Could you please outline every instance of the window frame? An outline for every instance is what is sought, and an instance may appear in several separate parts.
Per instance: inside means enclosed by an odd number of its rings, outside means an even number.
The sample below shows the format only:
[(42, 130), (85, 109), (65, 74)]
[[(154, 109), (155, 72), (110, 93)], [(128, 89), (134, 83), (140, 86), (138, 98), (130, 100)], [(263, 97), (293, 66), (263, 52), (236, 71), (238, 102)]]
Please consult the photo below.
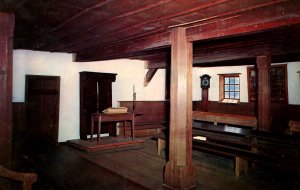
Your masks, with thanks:
[[(241, 90), (240, 73), (230, 73), (226, 74), (218, 74), (219, 76), (219, 101), (222, 103), (239, 103), (240, 101), (241, 94)], [(238, 82), (239, 88), (238, 93), (239, 91), (239, 98), (225, 98), (225, 78), (227, 78), (228, 77), (238, 77), (239, 79), (239, 84)], [(234, 90), (233, 92), (238, 92)], [(227, 92), (231, 92), (230, 90)], [(235, 82), (234, 85), (236, 85)], [(229, 84), (230, 86), (230, 83)]]
[[(287, 78), (288, 78), (287, 68), (287, 64), (280, 64), (276, 65), (271, 65), (270, 72), (270, 84), (271, 102), (274, 103), (280, 103), (287, 104), (288, 102), (288, 82)], [(279, 68), (280, 66), (283, 70), (284, 74), (283, 81), (282, 86), (283, 84), (284, 91), (283, 96), (284, 94), (284, 99), (282, 100), (274, 100), (274, 97), (272, 97), (272, 93), (271, 92), (274, 87), (275, 89), (275, 84), (272, 83), (271, 70), (273, 68)], [(258, 83), (258, 79), (257, 68), (253, 66), (249, 66), (248, 68), (247, 66), (247, 73), (248, 91), (248, 101), (251, 102), (255, 102), (257, 101)], [(253, 82), (257, 83), (256, 84), (256, 89), (251, 89), (251, 70), (254, 70), (255, 74), (255, 78)]]

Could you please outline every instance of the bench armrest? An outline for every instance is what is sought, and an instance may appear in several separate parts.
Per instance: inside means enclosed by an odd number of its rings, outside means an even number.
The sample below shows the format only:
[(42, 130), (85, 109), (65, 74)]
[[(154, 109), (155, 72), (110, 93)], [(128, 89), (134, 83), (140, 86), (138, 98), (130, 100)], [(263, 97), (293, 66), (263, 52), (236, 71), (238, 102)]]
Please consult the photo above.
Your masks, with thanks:
[(23, 188), (24, 190), (28, 190), (31, 189), (32, 184), (36, 182), (38, 178), (37, 174), (35, 173), (27, 173), (11, 171), (12, 170), (7, 169), (0, 165), (0, 177), (1, 177), (17, 181), (19, 181), (23, 182)]

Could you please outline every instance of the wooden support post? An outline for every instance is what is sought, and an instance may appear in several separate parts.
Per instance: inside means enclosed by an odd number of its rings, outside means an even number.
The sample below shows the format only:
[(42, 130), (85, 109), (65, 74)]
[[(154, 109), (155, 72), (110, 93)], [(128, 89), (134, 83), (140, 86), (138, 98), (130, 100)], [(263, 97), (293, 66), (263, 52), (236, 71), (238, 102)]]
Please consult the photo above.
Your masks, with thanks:
[[(14, 19), (14, 15), (10, 14), (0, 13), (0, 164), (7, 168), (11, 168), (12, 150), (12, 70), (13, 72), (12, 64), (13, 42)], [(10, 189), (10, 184), (6, 181), (2, 181), (0, 178), (0, 189)]]
[(271, 56), (267, 55), (262, 55), (264, 56), (257, 56), (256, 60), (258, 72), (258, 110), (257, 114), (258, 118), (258, 130), (265, 131), (270, 131), (271, 129), (271, 102), (270, 81), (270, 72), (271, 60)]
[(172, 32), (172, 41), (171, 52), (172, 56), (171, 61), (171, 85), (170, 108), (170, 116), (169, 159), (165, 166), (164, 179), (164, 186), (171, 189), (190, 189), (195, 187), (195, 167), (192, 161), (192, 44), (186, 40), (185, 28), (175, 28)]

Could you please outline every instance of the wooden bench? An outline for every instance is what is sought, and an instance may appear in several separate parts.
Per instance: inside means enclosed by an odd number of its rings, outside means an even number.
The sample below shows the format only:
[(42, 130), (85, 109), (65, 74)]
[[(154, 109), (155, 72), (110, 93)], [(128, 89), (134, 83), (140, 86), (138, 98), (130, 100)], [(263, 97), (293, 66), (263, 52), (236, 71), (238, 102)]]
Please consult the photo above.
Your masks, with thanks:
[(257, 127), (257, 121), (256, 117), (248, 116), (237, 115), (229, 114), (215, 113), (209, 112), (193, 111), (193, 120), (198, 120), (202, 121), (213, 122), (215, 126), (216, 125), (219, 123), (236, 125), (240, 126)]
[[(214, 126), (218, 125), (218, 123), (241, 126), (244, 126), (256, 128), (257, 126), (257, 121), (256, 117), (229, 114), (215, 113), (209, 112), (193, 111), (193, 120), (198, 120), (208, 122), (213, 122)], [(241, 172), (244, 171), (246, 174), (248, 170), (248, 161), (236, 155), (230, 154), (231, 157), (232, 155), (235, 159), (235, 177), (239, 177)], [(248, 142), (248, 140), (244, 141), (245, 140), (239, 140), (239, 142), (231, 143), (230, 147), (231, 146), (241, 145), (246, 143), (248, 145), (247, 150), (252, 149), (252, 142)], [(211, 136), (207, 139), (211, 140), (213, 139), (217, 139), (221, 140), (223, 138), (216, 138), (216, 136)], [(234, 139), (228, 139), (227, 141), (229, 140), (234, 141)], [(206, 133), (206, 139), (207, 137), (208, 133), (207, 135)], [(224, 142), (224, 137), (223, 140)]]
[[(222, 156), (229, 156), (235, 158), (235, 174), (237, 178), (242, 170), (243, 171), (247, 172), (248, 164), (247, 166), (248, 161), (254, 163), (252, 164), (261, 163), (271, 166), (280, 170), (298, 173), (300, 172), (300, 165), (299, 161), (300, 157), (300, 139), (298, 136), (282, 135), (263, 132), (243, 128), (238, 132), (229, 132), (226, 130), (226, 126), (214, 126), (207, 123), (201, 124), (201, 122), (193, 122), (193, 136), (198, 136), (205, 137), (204, 141), (193, 139), (193, 150), (197, 150)], [(243, 163), (239, 163), (241, 159)]]
[(288, 134), (293, 134), (294, 132), (299, 133), (300, 131), (300, 121), (290, 120), (289, 123), (288, 130)]
[(198, 122), (193, 122), (193, 150), (197, 150), (208, 153), (215, 154), (222, 156), (235, 158), (234, 159), (235, 176), (239, 177), (242, 172), (248, 173), (248, 161), (243, 155), (238, 153), (240, 149), (241, 150), (250, 151), (252, 150), (252, 139), (250, 135), (251, 129), (247, 129), (235, 127), (223, 126), (222, 125), (218, 126), (212, 125), (208, 123)]
[(12, 171), (8, 169), (7, 169), (0, 165), (0, 177), (1, 177), (17, 181), (21, 181), (23, 184), (23, 190), (31, 190), (32, 188), (32, 184), (36, 182), (38, 177), (37, 178), (37, 174), (33, 173), (24, 173)]
[[(247, 173), (248, 171), (248, 161), (238, 156), (231, 154), (226, 154), (229, 156), (233, 156), (235, 159), (235, 176), (238, 177), (240, 176), (241, 172), (243, 172)], [(157, 155), (160, 156), (161, 151), (165, 149), (166, 149), (166, 142), (165, 137), (161, 136), (162, 137), (156, 137), (157, 141)], [(198, 148), (200, 147), (196, 145), (193, 145), (193, 149), (200, 150), (205, 150), (205, 147), (199, 146), (202, 148)], [(193, 140), (194, 142), (196, 141), (194, 140)]]

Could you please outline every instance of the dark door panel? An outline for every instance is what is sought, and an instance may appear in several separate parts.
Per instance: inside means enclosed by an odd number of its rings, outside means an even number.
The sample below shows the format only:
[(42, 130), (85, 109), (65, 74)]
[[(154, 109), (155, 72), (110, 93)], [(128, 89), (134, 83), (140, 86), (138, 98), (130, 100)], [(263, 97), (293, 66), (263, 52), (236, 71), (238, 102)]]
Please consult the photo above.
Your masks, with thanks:
[(26, 92), (27, 114), (27, 130), (29, 134), (47, 141), (57, 144), (58, 142), (59, 104), (60, 88), (60, 76), (50, 76), (30, 75), (26, 75)]

